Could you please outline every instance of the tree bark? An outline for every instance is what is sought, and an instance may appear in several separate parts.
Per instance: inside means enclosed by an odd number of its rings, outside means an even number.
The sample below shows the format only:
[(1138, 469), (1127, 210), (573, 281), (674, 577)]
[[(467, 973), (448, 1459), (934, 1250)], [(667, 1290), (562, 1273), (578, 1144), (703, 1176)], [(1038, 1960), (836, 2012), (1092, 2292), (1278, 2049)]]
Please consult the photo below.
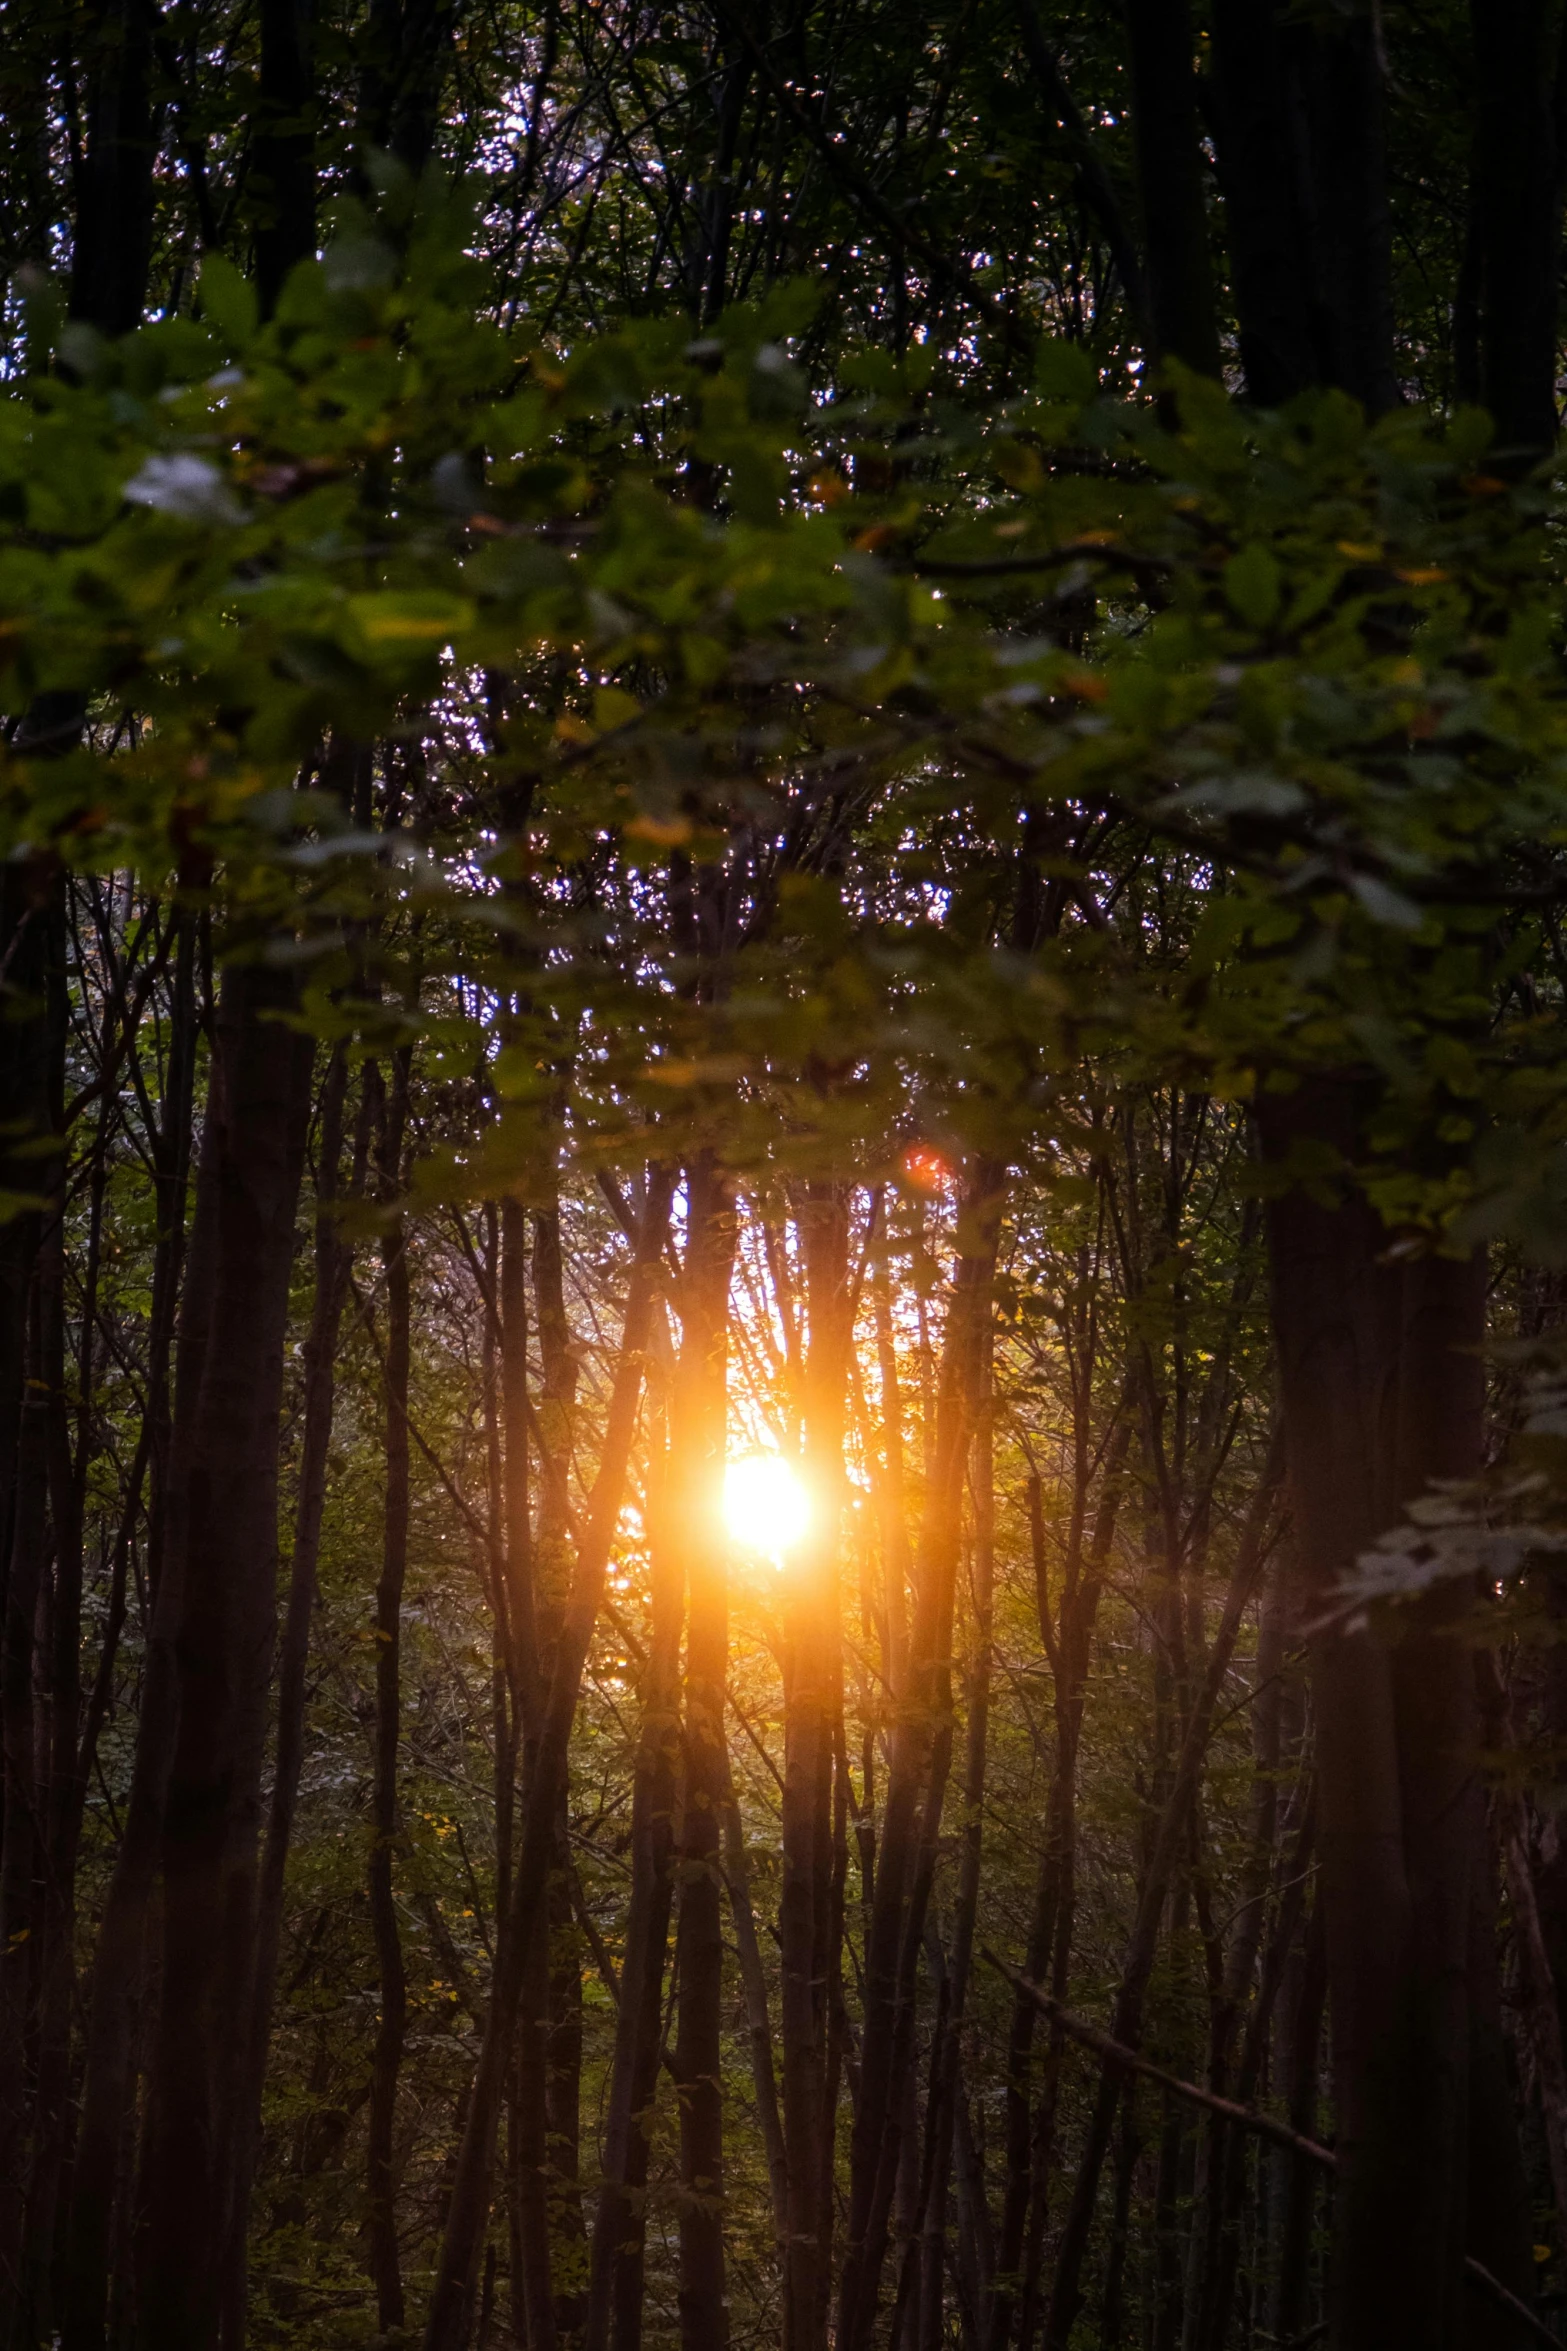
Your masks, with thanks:
[[(1057, 1754), (1047, 1804), (1045, 1834), (1024, 1971), (1034, 1981), (1048, 1974), (1054, 1994), (1065, 1999), (1074, 1903), (1077, 1762), (1094, 1628), (1114, 1543), (1132, 1427), (1124, 1396), (1116, 1413), (1085, 1563), (1081, 1554), (1090, 1460), (1086, 1415), (1090, 1397), (1084, 1393), (1076, 1416), (1081, 1423), (1072, 1516), (1073, 1542), (1059, 1609), (1059, 1629), (1053, 1628), (1044, 1559), (1042, 1520), (1031, 1505), (1041, 1640), (1053, 1667)], [(1006, 2172), (988, 2336), (990, 2351), (1006, 2351), (1021, 2286), (1025, 2230), (1036, 2181), (1034, 2116), (1030, 2094), (1035, 2004), (1020, 1993), (1013, 2005), (1006, 2064)]]
[(151, 0), (97, 0), (88, 22), (85, 141), (75, 188), (75, 226), (69, 299), (71, 314), (109, 335), (125, 334), (140, 323), (145, 303), (151, 249), (154, 163), (162, 127), (152, 93), (155, 10)]
[(683, 1327), (672, 1436), (671, 1473), (688, 1564), (688, 1619), (685, 1688), (685, 1784), (679, 1873), (681, 1893), (677, 1945), (679, 2001), (674, 2063), (680, 2114), (680, 2326), (683, 2351), (726, 2351), (729, 2329), (725, 2268), (722, 2079), (723, 1932), (722, 1828), (729, 1778), (724, 1720), (728, 1658), (727, 1580), (720, 1493), (726, 1449), (728, 1310), (735, 1231), (732, 1197), (718, 1166), (706, 1154), (686, 1170), (687, 1244), (679, 1293)]
[[(1472, 1668), (1460, 1633), (1469, 1595), (1452, 1584), (1405, 1606), (1395, 1642), (1368, 1628), (1320, 1631), (1312, 1644), (1322, 1875), (1340, 2179), (1335, 2201), (1334, 2351), (1436, 2351), (1463, 2338), (1470, 2088), (1471, 1916), (1482, 1849)], [(1275, 1197), (1268, 1214), (1275, 1330), (1306, 1606), (1321, 1609), (1356, 1560), (1433, 1479), (1472, 1476), (1482, 1458), (1484, 1263), (1432, 1255), (1390, 1262), (1386, 1235), (1371, 1205), (1353, 1188), (1331, 1205), (1297, 1187)], [(1317, 1078), (1267, 1104), (1263, 1145), (1278, 1164), (1298, 1140), (1330, 1145), (1347, 1168), (1357, 1157), (1360, 1099), (1351, 1082)], [(1503, 2281), (1527, 2297), (1533, 2282), (1526, 2274)]]
[(994, 1610), (994, 1437), (989, 1405), (992, 1347), (989, 1329), (985, 1330), (971, 1469), (974, 1506), (971, 1655), (968, 1677), (966, 1739), (960, 1855), (951, 1952), (946, 1964), (946, 2001), (931, 2065), (931, 2094), (926, 2117), (927, 2151), (921, 2229), (920, 2351), (940, 2351), (945, 2338), (944, 2303), (948, 2195), (958, 2128), (957, 2108), (961, 2095), (961, 2044), (980, 1895)]
[(634, 1438), (651, 1317), (672, 1189), (667, 1169), (653, 1170), (634, 1258), (620, 1355), (607, 1417), (600, 1465), (587, 1515), (569, 1605), (556, 1650), (548, 1700), (529, 1784), (509, 1909), (501, 1925), (490, 2004), (458, 2154), (423, 2351), (461, 2351), (467, 2335), (479, 2247), (487, 2221), (497, 2113), (510, 2059), (512, 2029), (534, 1928), (541, 1924), (570, 1737), (581, 1679), (601, 1601)]
[[(137, 2327), (146, 2351), (201, 2351), (216, 2338), (242, 2071), (235, 2017), (248, 2014), (255, 1921), (257, 1843), (275, 1613), (277, 1466), (284, 1338), (313, 1048), (275, 1017), (294, 1002), (293, 980), (263, 966), (233, 966), (223, 985), (198, 1189), (207, 1188), (212, 1295), (191, 1305), (221, 1342), (202, 1346), (198, 1384), (176, 1396), (176, 1474), (180, 1487), (167, 1576), (178, 1611), (172, 1637), (174, 1745), (162, 1820), (162, 2001), (153, 2050), (141, 2187), (146, 2220)], [(153, 1742), (166, 1734), (155, 1705), (141, 1730)], [(191, 1280), (208, 1270), (192, 1251)]]
[[(246, 2076), (241, 2118), (242, 2142), (230, 2228), (229, 2281), (224, 2312), (223, 2351), (240, 2351), (245, 2335), (245, 2270), (251, 2193), (259, 2149), (261, 2104), (270, 2042), (281, 1942), (285, 1873), (304, 1759), (306, 1680), (335, 1401), (336, 1351), (352, 1270), (353, 1244), (340, 1230), (337, 1214), (348, 1065), (339, 1047), (329, 1060), (321, 1101), (315, 1236), (315, 1285), (310, 1328), (306, 1338), (303, 1418), (292, 1554), (278, 1677), (278, 1715), (272, 1789), (258, 1891), (255, 1978), (247, 2033)], [(363, 1086), (349, 1190), (357, 1198), (364, 1186), (374, 1090)]]
[(800, 1214), (806, 1261), (808, 1344), (803, 1368), (805, 1463), (814, 1517), (791, 1568), (786, 1636), (782, 1877), (778, 1915), (781, 1979), (782, 2116), (788, 2201), (783, 2283), (785, 2351), (819, 2351), (824, 2335), (825, 2250), (821, 2240), (824, 2177), (828, 2176), (826, 1956), (830, 1937), (832, 1747), (834, 1694), (832, 1625), (837, 1605), (836, 1549), (842, 1478), (843, 1392), (848, 1346), (848, 1200), (843, 1187), (823, 1184), (811, 1187)]
[(312, 51), (312, 0), (260, 0), (261, 50), (257, 117), (247, 193), (253, 215), (257, 289), (263, 316), (271, 316), (290, 270), (301, 260), (314, 254), (316, 238), (315, 86)]
[(852, 2143), (848, 2233), (838, 2301), (837, 2340), (841, 2351), (864, 2351), (873, 2331), (901, 2141), (898, 2067), (911, 2046), (913, 1985), (936, 1849), (951, 1736), (950, 1642), (964, 1480), (988, 1329), (1004, 1179), (1002, 1167), (981, 1158), (967, 1172), (959, 1214), (958, 1258), (944, 1339), (935, 1460), (921, 1538), (906, 1697), (893, 1733), (886, 1810), (865, 1964), (865, 2002), (860, 2084)]
[(1562, 29), (1542, 0), (1472, 0), (1475, 128), (1471, 193), (1480, 294), (1480, 396), (1494, 419), (1500, 454), (1527, 465), (1548, 453), (1556, 439), (1557, 312), (1562, 190), (1553, 99)]
[(35, 1634), (46, 1567), (48, 1476), (48, 1407), (40, 1327), (41, 1303), (34, 1288), (27, 1396), (22, 1408), (5, 1589), (0, 1690), (0, 1757), (4, 1770), (4, 1833), (0, 1848), (0, 2224), (0, 2341), (11, 2342), (23, 2324), (24, 2237), (31, 2110), (29, 2064), (36, 2027), (38, 1894), (46, 1863), (39, 1834), (38, 1733), (35, 1704)]
[[(178, 1320), (178, 1386), (189, 1399), (199, 1381), (211, 1293), (216, 1232), (216, 1188), (210, 1176), (200, 1192), (188, 1250), (185, 1231), (199, 1021), (195, 972), (202, 941), (195, 920), (177, 916), (167, 1086), (153, 1152), (157, 1221), (148, 1341), (147, 1414), (142, 1444), (149, 1483), (146, 1553), (151, 1619), (125, 1827), (100, 1918), (91, 1973), (85, 2056), (62, 2275), (61, 2332), (66, 2351), (101, 2351), (108, 2316), (117, 2183), (134, 2086), (139, 2004), (147, 1953), (147, 1915), (155, 1884), (159, 1828), (176, 1727), (171, 1637), (178, 1618), (178, 1577), (163, 1574), (171, 1521), (178, 1518), (169, 1358)], [(83, 1781), (109, 1696), (101, 1666), (80, 1766)], [(133, 1526), (128, 1513), (120, 1543), (128, 1551)], [(215, 1126), (203, 1147), (216, 1149)]]
[(632, 1879), (601, 2166), (602, 2184), (595, 2218), (586, 2351), (640, 2351), (644, 2302), (645, 2195), (663, 2023), (663, 1992), (675, 1871), (674, 1827), (679, 1775), (679, 1657), (683, 1603), (682, 1550), (672, 1518), (663, 1465), (650, 1470), (651, 1635), (633, 1785), (631, 1841)]
[(401, 1646), (402, 1600), (407, 1567), (409, 1515), (408, 1398), (411, 1336), (410, 1291), (405, 1222), (397, 1202), (401, 1192), (411, 1050), (401, 1046), (393, 1055), (391, 1081), (381, 1109), (378, 1155), (382, 1209), (388, 1220), (381, 1247), (387, 1302), (384, 1396), (385, 1491), (382, 1560), (376, 1596), (376, 1700), (368, 1894), (379, 1981), (379, 2017), (372, 2062), (367, 2148), (367, 2251), (382, 2333), (403, 2327), (405, 2314), (396, 2214), (395, 2117), (407, 2013), (407, 1989), (394, 1889), (394, 1862), (402, 1831), (397, 1775), (401, 1717)]
[[(36, 1699), (53, 1677), (37, 1671), (40, 1609), (48, 1567), (52, 1437), (56, 1423), (49, 1373), (63, 1379), (63, 1076), (66, 1045), (65, 928), (60, 878), (30, 859), (0, 884), (10, 1033), (0, 1051), (0, 1109), (7, 1113), (0, 1174), (12, 1196), (0, 1235), (0, 1554), (6, 1568), (0, 1595), (0, 2341), (25, 2321), (25, 2230), (40, 1982), (38, 1965), (52, 1874), (46, 1821), (47, 1751)], [(68, 1516), (53, 1532), (57, 1551), (76, 1543), (75, 1575), (79, 1586), (79, 1538), (73, 1538), (74, 1507), (55, 1476)], [(66, 1734), (75, 1747), (75, 1711)]]
[(1373, 0), (1358, 0), (1329, 16), (1298, 19), (1277, 0), (1216, 0), (1213, 18), (1217, 151), (1241, 352), (1249, 397), (1260, 405), (1275, 406), (1316, 385), (1349, 391), (1374, 416), (1399, 398), (1393, 362), (1390, 236), (1383, 139), (1380, 40)]
[(1153, 346), (1149, 359), (1174, 358), (1205, 377), (1219, 377), (1220, 355), (1214, 307), (1194, 65), (1196, 42), (1186, 0), (1125, 0), (1132, 87), (1132, 125), (1136, 150)]

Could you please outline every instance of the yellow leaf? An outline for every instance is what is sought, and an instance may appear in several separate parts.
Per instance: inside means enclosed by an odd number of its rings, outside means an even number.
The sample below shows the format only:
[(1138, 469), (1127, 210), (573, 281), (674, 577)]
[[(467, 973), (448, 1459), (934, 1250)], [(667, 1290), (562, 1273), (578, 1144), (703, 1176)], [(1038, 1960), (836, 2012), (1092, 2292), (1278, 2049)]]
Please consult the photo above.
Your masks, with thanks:
[(645, 841), (657, 846), (675, 846), (683, 844), (692, 837), (693, 826), (685, 817), (660, 818), (647, 814), (640, 814), (628, 821), (624, 828), (627, 837)]
[(349, 600), (349, 609), (363, 637), (371, 642), (445, 643), (458, 633), (471, 619), (471, 608), (462, 600), (442, 595), (409, 594), (358, 595)]

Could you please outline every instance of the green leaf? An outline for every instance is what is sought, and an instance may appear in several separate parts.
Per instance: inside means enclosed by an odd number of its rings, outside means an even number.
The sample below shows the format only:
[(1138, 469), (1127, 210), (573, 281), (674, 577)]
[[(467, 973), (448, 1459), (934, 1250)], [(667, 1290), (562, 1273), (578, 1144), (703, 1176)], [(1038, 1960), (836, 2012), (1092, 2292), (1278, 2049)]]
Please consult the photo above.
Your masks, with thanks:
[(197, 286), (202, 317), (217, 330), (230, 349), (237, 354), (245, 351), (254, 339), (260, 322), (256, 291), (231, 261), (219, 253), (210, 253), (203, 259)]
[(1224, 570), (1224, 587), (1227, 600), (1238, 617), (1255, 629), (1266, 629), (1278, 613), (1281, 597), (1279, 565), (1269, 551), (1258, 543), (1244, 549), (1227, 563)]
[(1098, 373), (1091, 354), (1080, 344), (1058, 337), (1043, 341), (1035, 362), (1035, 389), (1047, 400), (1083, 405), (1094, 398), (1098, 388)]

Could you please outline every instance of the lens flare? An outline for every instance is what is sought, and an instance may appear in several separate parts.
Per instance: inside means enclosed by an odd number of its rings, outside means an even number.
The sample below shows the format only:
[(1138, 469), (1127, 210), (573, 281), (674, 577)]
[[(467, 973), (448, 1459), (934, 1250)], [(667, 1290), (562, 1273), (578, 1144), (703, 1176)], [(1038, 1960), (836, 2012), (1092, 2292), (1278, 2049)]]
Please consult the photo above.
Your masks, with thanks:
[(808, 1530), (811, 1514), (806, 1490), (793, 1467), (778, 1454), (754, 1453), (730, 1460), (726, 1467), (723, 1494), (723, 1514), (728, 1533), (741, 1548), (777, 1559), (797, 1546)]
[(914, 1190), (930, 1194), (942, 1191), (950, 1179), (950, 1168), (940, 1153), (929, 1145), (913, 1145), (905, 1151), (902, 1158), (902, 1174), (905, 1185)]

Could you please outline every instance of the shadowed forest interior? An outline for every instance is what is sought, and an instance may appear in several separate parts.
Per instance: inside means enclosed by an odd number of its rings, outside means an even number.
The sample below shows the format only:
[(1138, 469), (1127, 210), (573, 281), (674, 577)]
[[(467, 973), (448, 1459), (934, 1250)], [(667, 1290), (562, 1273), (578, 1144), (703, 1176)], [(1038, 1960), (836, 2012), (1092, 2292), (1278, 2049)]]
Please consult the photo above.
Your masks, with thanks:
[(83, 0), (0, 1), (0, 2351), (1353, 2351), (1506, 2351), (1567, 2339), (1567, 583), (1557, 451), (1567, 16), (1559, 0), (1106, 0)]

